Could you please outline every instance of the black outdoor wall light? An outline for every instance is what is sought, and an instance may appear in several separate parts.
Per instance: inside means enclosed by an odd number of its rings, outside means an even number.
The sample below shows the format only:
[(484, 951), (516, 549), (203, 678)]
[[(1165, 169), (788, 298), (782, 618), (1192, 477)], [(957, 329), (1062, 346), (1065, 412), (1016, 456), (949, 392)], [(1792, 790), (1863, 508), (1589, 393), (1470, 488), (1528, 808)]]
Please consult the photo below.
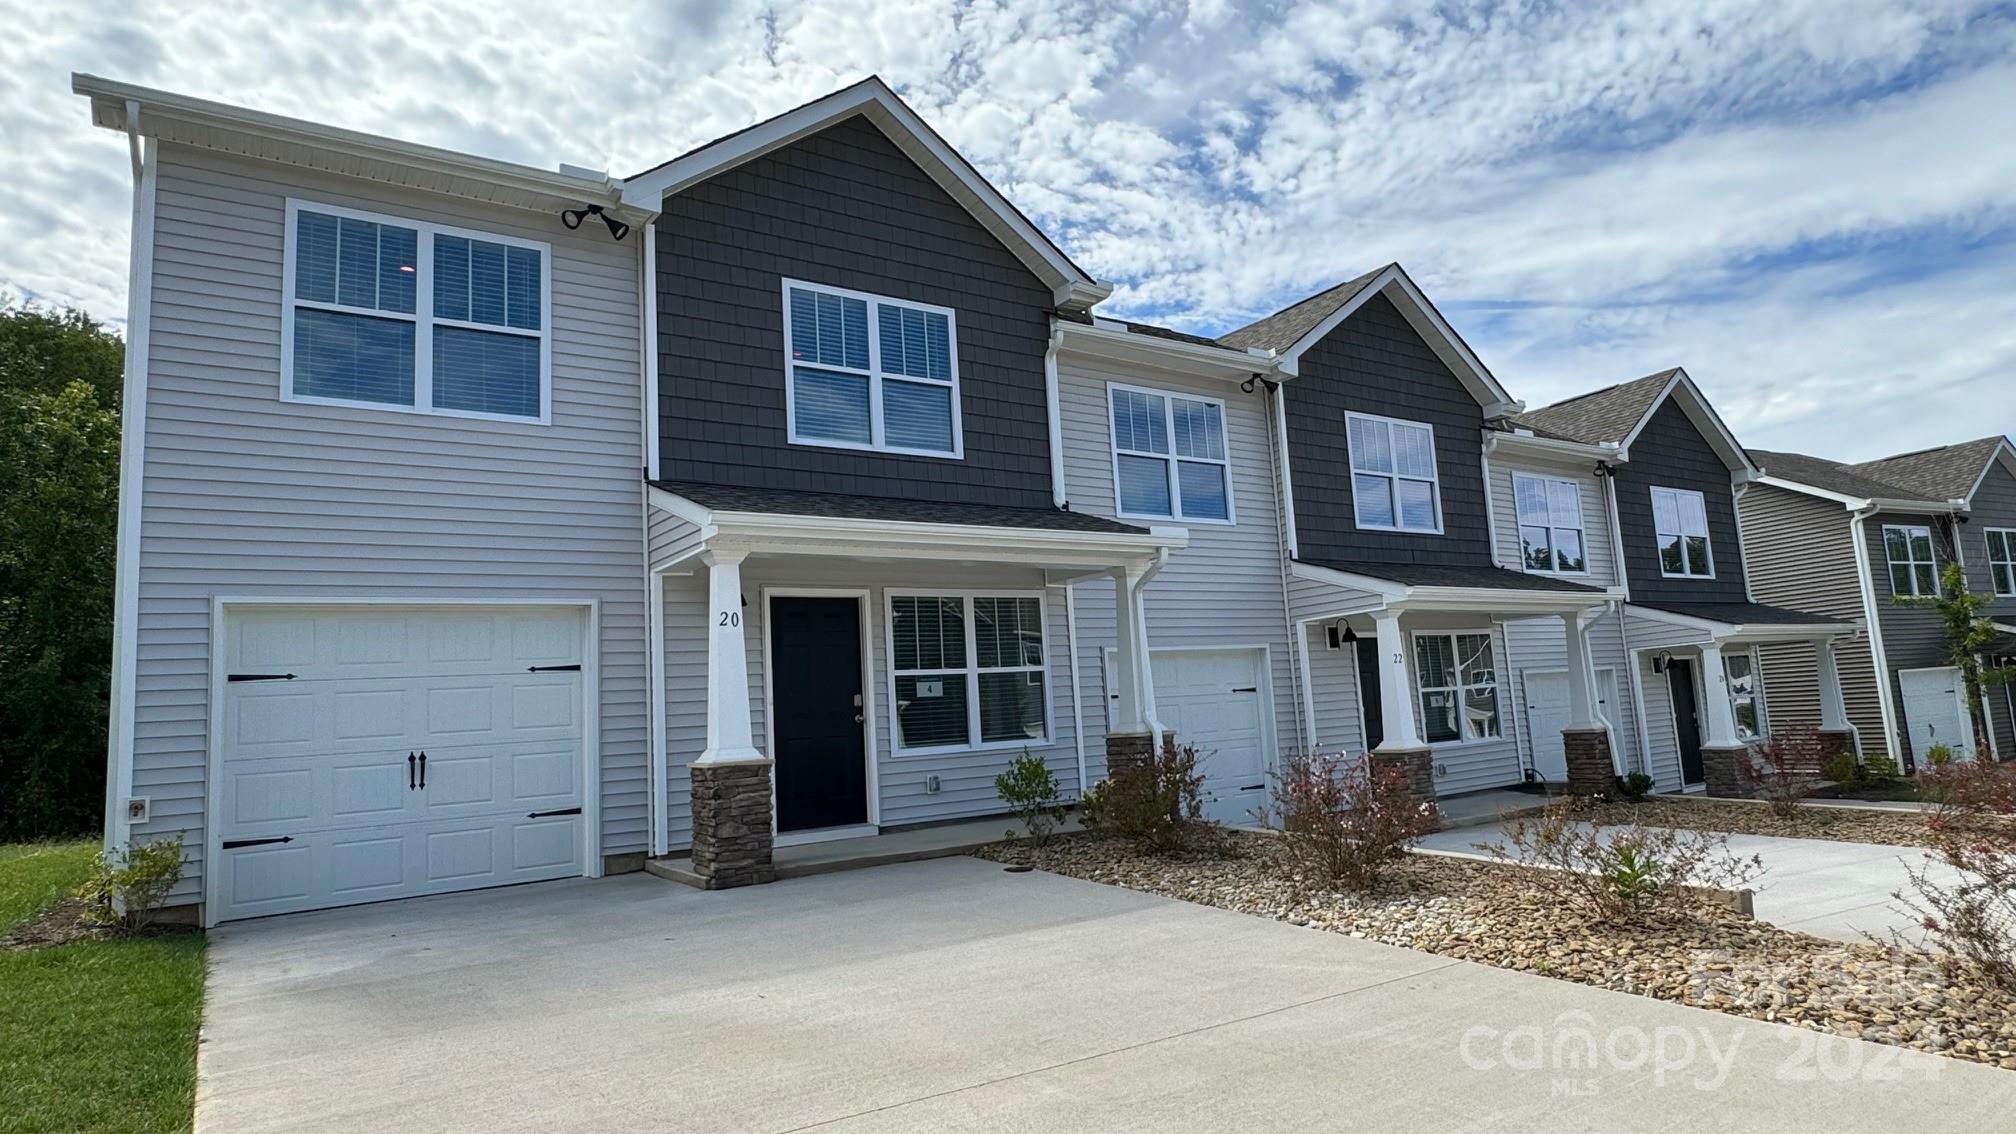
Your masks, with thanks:
[(570, 230), (578, 229), (588, 216), (599, 216), (608, 228), (613, 239), (620, 241), (627, 236), (631, 226), (605, 213), (602, 206), (591, 204), (578, 209), (564, 210), (561, 214), (562, 223)]

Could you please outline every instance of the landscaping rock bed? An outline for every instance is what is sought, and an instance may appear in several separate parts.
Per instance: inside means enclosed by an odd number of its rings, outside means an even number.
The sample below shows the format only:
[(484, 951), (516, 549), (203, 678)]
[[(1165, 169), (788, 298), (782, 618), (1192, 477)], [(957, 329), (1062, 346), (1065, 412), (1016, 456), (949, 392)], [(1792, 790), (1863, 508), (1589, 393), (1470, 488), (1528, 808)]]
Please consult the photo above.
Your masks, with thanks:
[(1576, 924), (1545, 904), (1523, 868), (1415, 854), (1396, 864), (1377, 893), (1359, 896), (1301, 884), (1267, 836), (1232, 832), (1223, 854), (1174, 860), (1140, 854), (1122, 840), (1090, 833), (1059, 838), (1040, 850), (1021, 843), (1002, 843), (974, 852), (979, 857), (1452, 957), (2016, 1070), (2016, 997), (2004, 991), (1953, 984), (1926, 957), (1868, 945), (1847, 945), (1790, 932), (1728, 912), (1707, 911), (1686, 920), (1626, 927)]
[(1931, 846), (1931, 834), (1923, 812), (1804, 804), (1793, 817), (1780, 817), (1767, 806), (1759, 803), (1682, 799), (1650, 799), (1637, 803), (1617, 803), (1593, 809), (1590, 818), (1599, 823), (1637, 822), (1649, 826), (1676, 827), (1703, 831), (1907, 846)]

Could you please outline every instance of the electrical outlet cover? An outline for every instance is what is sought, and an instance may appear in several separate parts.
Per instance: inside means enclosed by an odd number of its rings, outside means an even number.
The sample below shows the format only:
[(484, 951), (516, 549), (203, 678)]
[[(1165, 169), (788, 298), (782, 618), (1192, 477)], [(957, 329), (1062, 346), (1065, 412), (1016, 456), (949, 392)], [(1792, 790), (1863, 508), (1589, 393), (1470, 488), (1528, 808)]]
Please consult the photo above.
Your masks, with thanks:
[(133, 823), (142, 823), (148, 820), (150, 812), (150, 799), (146, 797), (133, 797), (126, 800), (126, 811), (127, 821)]

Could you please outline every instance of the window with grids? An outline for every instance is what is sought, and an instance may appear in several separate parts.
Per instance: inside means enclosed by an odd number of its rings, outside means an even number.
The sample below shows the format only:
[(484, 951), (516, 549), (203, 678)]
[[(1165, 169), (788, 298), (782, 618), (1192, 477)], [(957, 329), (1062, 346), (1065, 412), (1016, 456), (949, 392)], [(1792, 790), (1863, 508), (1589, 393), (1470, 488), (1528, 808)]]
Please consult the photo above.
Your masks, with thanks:
[(904, 752), (997, 745), (1036, 744), (1048, 739), (1043, 603), (1035, 596), (959, 596), (895, 595), (890, 598), (890, 627), (897, 749)]
[(2016, 530), (2002, 529), (1987, 529), (1986, 534), (1987, 552), (1994, 594), (2005, 597), (2016, 597)]
[(961, 456), (955, 319), (952, 310), (789, 280), (784, 285), (789, 440), (797, 443), (944, 457)]
[(1123, 516), (1230, 522), (1232, 514), (1224, 404), (1217, 400), (1114, 385), (1108, 388), (1119, 514)]
[(1650, 490), (1656, 536), (1662, 572), (1666, 577), (1713, 578), (1712, 551), (1703, 493), (1696, 491), (1654, 487)]
[(1936, 597), (1938, 593), (1938, 571), (1931, 528), (1920, 525), (1886, 525), (1883, 529), (1885, 550), (1894, 596)]
[(288, 399), (469, 416), (544, 421), (548, 414), (547, 246), (531, 242), (453, 231), (435, 225), (289, 202), (288, 295), (283, 331), (283, 395)]
[(1356, 524), (1359, 528), (1440, 534), (1442, 526), (1433, 427), (1419, 423), (1352, 413), (1347, 415), (1347, 435), (1353, 479), (1353, 499)]
[(1528, 573), (1587, 574), (1587, 567), (1580, 490), (1575, 481), (1517, 474), (1513, 482), (1523, 562)]
[(1482, 740), (1502, 736), (1498, 699), (1493, 638), (1488, 632), (1471, 633), (1419, 634), (1414, 635), (1415, 672), (1424, 740), (1432, 744)]
[(1735, 726), (1739, 738), (1746, 741), (1760, 739), (1763, 735), (1762, 703), (1755, 655), (1751, 653), (1729, 653), (1723, 659)]

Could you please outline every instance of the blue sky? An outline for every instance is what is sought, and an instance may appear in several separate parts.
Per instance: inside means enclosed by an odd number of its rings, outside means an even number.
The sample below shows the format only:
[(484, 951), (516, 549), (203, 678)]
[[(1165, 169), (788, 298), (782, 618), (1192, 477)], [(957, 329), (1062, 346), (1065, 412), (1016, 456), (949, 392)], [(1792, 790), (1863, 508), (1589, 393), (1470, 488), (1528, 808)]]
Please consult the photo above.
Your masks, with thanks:
[(1102, 311), (1213, 334), (1392, 259), (1403, 263), (1516, 395), (1534, 406), (1679, 363), (1702, 384), (1746, 443), (1856, 459), (2016, 429), (2016, 7), (1954, 0), (1670, 0), (1426, 6), (1409, 2), (785, 3), (607, 4), (548, 13), (503, 0), (431, 5), (300, 3), (281, 10), (262, 3), (0, 3), (9, 31), (0, 58), (0, 292), (122, 316), (129, 192), (122, 139), (92, 128), (67, 79), (73, 69), (537, 165), (567, 161), (628, 173), (871, 73), (880, 73), (1092, 272), (1120, 288)]

